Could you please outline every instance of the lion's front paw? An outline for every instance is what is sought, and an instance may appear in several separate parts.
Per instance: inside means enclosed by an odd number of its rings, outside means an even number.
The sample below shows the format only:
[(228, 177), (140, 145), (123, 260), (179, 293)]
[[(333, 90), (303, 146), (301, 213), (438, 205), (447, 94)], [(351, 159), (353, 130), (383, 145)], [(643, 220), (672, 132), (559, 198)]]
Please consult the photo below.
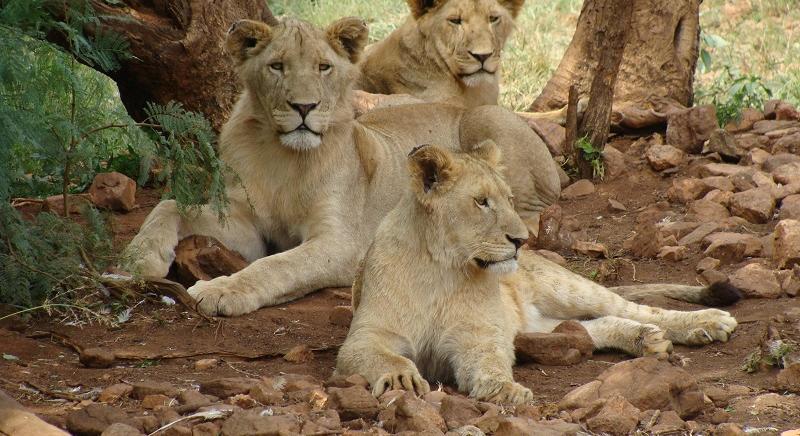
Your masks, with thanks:
[(688, 345), (703, 345), (708, 344), (714, 341), (726, 342), (739, 323), (727, 312), (716, 309), (707, 309), (698, 311), (693, 313), (694, 319), (687, 327), (684, 343)]
[(641, 331), (638, 339), (642, 356), (653, 356), (659, 359), (667, 359), (673, 350), (673, 345), (671, 341), (665, 338), (665, 332), (655, 325), (646, 324), (641, 326)]
[(204, 313), (211, 315), (234, 316), (245, 314), (254, 311), (260, 307), (255, 293), (248, 289), (238, 286), (235, 280), (230, 277), (224, 276), (207, 281), (199, 281), (193, 286), (186, 291), (198, 302), (198, 308)]
[(431, 391), (428, 383), (420, 374), (416, 368), (406, 370), (389, 372), (382, 375), (374, 384), (372, 388), (372, 392), (375, 397), (378, 397), (388, 390), (404, 390), (415, 393), (417, 395), (423, 395)]
[(488, 401), (497, 404), (517, 405), (532, 402), (533, 398), (532, 392), (527, 388), (515, 382), (506, 382), (484, 381), (472, 389), (471, 395), (477, 399), (483, 401)]

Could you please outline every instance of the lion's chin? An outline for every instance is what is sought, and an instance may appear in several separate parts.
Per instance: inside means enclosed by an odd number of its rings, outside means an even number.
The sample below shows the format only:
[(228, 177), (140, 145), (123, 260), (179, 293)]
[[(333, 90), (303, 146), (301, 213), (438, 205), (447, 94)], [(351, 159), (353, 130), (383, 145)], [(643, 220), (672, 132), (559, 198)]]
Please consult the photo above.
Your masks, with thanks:
[(501, 261), (487, 261), (479, 259), (475, 259), (477, 265), (482, 269), (489, 272), (500, 275), (509, 274), (514, 272), (517, 270), (518, 266), (517, 256)]
[(495, 78), (495, 75), (484, 70), (480, 70), (474, 73), (466, 75), (462, 75), (460, 79), (465, 86), (470, 87), (476, 87), (484, 84), (493, 82)]
[(283, 146), (299, 151), (305, 151), (315, 149), (321, 145), (321, 135), (315, 133), (308, 130), (299, 129), (280, 135), (280, 140)]

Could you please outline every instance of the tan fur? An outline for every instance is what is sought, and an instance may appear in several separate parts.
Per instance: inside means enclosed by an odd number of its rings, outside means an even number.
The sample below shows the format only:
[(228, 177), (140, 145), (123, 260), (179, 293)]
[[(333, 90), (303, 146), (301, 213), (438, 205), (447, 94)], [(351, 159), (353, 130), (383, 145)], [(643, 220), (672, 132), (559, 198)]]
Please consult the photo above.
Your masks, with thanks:
[[(206, 312), (233, 316), (295, 299), (320, 288), (349, 285), (379, 223), (401, 197), (407, 178), (405, 155), (417, 144), (437, 142), (455, 149), (469, 149), (489, 139), (501, 145), (507, 159), (507, 177), (517, 199), (517, 210), (532, 227), (540, 210), (558, 199), (560, 190), (556, 168), (543, 142), (514, 114), (495, 106), (467, 110), (452, 105), (423, 104), (376, 110), (355, 120), (350, 106), (352, 85), (357, 72), (355, 62), (366, 40), (367, 28), (361, 20), (346, 17), (322, 31), (303, 21), (287, 19), (273, 27), (254, 21), (241, 21), (231, 28), (226, 47), (234, 58), (244, 90), (220, 136), (220, 156), (238, 175), (242, 183), (227, 186), (231, 202), (228, 221), (221, 225), (212, 212), (204, 208), (198, 216), (181, 217), (173, 201), (162, 202), (152, 211), (128, 250), (139, 254), (133, 267), (145, 274), (163, 277), (168, 271), (178, 239), (193, 234), (210, 235), (242, 254), (253, 263), (235, 275), (199, 282), (188, 290)], [(308, 129), (298, 129), (304, 122)]]
[[(513, 381), (514, 339), (518, 332), (549, 332), (565, 319), (582, 319), (597, 348), (616, 348), (634, 355), (668, 355), (674, 342), (697, 345), (726, 340), (738, 324), (727, 312), (711, 309), (689, 312), (680, 312), (635, 304), (584, 278), (515, 245), (514, 239), (525, 237), (525, 227), (509, 201), (510, 190), (502, 178), (495, 159), (484, 160), (477, 153), (452, 153), (445, 148), (429, 146), (425, 155), (410, 154), (411, 188), (380, 225), (355, 282), (353, 296), (355, 313), (347, 339), (339, 351), (336, 370), (339, 375), (360, 374), (368, 379), (376, 396), (389, 389), (409, 389), (421, 394), (428, 391), (430, 381), (454, 382), (459, 389), (481, 400), (515, 403), (530, 401), (532, 392)], [(441, 174), (430, 190), (423, 189), (427, 174)], [(502, 261), (490, 265), (484, 261)]]

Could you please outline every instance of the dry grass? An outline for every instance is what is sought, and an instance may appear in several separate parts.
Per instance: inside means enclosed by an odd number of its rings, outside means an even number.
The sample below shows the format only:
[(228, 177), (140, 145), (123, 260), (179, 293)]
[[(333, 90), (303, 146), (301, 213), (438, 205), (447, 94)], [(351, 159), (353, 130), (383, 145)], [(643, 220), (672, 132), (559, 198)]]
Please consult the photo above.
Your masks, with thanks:
[[(800, 105), (800, 11), (797, 0), (705, 0), (701, 6), (701, 22), (706, 33), (719, 36), (729, 43), (725, 47), (709, 48), (712, 59), (712, 70), (697, 75), (697, 89), (708, 89), (725, 66), (737, 69), (743, 73), (759, 75), (776, 96)], [(546, 2), (528, 0), (518, 20), (518, 28), (507, 45), (504, 60), (504, 81), (501, 93), (501, 104), (514, 109), (523, 109), (530, 105), (557, 66), (573, 34), (582, 2), (578, 0), (553, 0)], [(271, 0), (270, 4), (276, 14), (290, 14), (324, 25), (339, 17), (351, 15), (364, 17), (370, 24), (372, 41), (383, 38), (403, 20), (407, 12), (405, 3), (401, 0)]]

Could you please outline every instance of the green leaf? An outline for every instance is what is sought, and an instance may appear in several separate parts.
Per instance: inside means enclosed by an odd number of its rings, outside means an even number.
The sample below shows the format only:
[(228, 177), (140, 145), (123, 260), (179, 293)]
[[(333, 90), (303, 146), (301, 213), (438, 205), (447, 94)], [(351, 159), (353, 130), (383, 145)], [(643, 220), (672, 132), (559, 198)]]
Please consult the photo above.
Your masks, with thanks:
[(3, 353), (2, 356), (3, 359), (9, 361), (16, 361), (21, 360), (16, 356), (11, 354)]

